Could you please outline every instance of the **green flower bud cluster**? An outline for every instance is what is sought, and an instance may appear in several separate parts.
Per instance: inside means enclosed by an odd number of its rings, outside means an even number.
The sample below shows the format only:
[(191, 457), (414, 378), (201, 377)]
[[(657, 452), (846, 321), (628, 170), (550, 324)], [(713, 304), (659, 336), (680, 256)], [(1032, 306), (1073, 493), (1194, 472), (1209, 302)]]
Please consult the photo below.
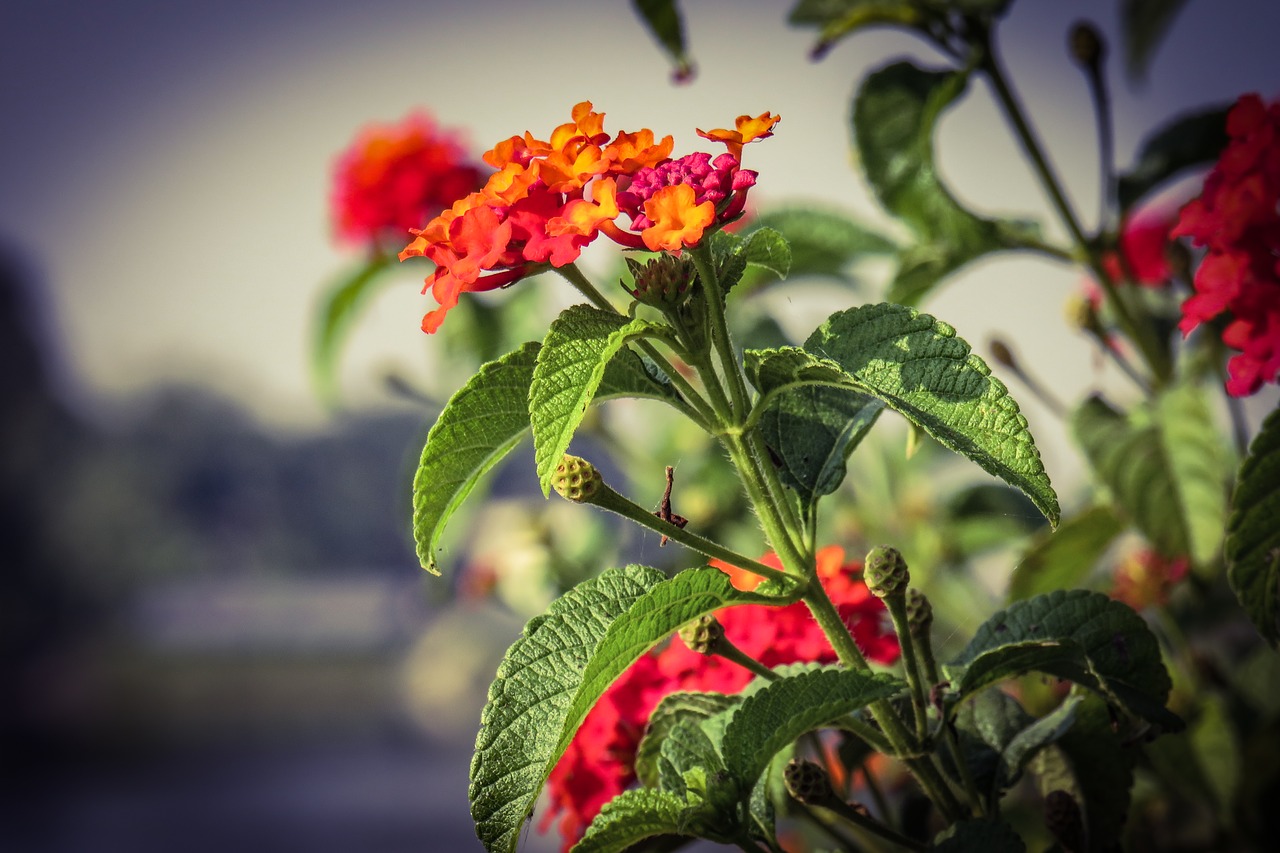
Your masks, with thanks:
[(678, 632), (680, 638), (690, 650), (698, 654), (710, 655), (715, 653), (717, 645), (724, 636), (724, 630), (722, 624), (711, 614), (705, 614), (697, 619), (688, 623), (680, 628)]
[(869, 553), (864, 563), (864, 579), (869, 590), (875, 595), (881, 598), (905, 595), (910, 579), (907, 564), (898, 550), (890, 546), (878, 546)]
[(625, 259), (636, 283), (632, 295), (642, 303), (661, 308), (675, 306), (684, 300), (690, 292), (695, 273), (688, 258), (663, 254), (643, 264), (631, 258)]
[(911, 637), (918, 639), (927, 637), (933, 621), (933, 612), (931, 604), (922, 592), (915, 588), (909, 588), (906, 593), (905, 605), (908, 628)]
[(834, 800), (835, 796), (827, 771), (819, 765), (811, 761), (800, 759), (791, 759), (784, 769), (784, 785), (789, 795), (802, 803), (821, 804)]
[(567, 500), (578, 503), (585, 502), (599, 491), (603, 484), (603, 480), (597, 469), (589, 461), (566, 453), (553, 474), (552, 485), (556, 492)]

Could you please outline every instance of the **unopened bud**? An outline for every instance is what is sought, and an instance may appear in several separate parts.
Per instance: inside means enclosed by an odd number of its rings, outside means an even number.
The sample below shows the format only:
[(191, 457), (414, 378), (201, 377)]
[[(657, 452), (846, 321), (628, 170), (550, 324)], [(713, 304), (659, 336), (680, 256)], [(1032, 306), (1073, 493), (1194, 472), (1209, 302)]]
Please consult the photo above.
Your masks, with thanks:
[(1096, 72), (1105, 56), (1106, 47), (1101, 35), (1094, 25), (1086, 21), (1078, 21), (1071, 28), (1068, 38), (1068, 45), (1070, 54), (1073, 60), (1086, 69)]
[(913, 638), (919, 639), (927, 636), (933, 621), (933, 612), (931, 604), (922, 592), (914, 587), (907, 590), (905, 603), (908, 629), (910, 634)]
[(791, 759), (784, 769), (784, 784), (788, 794), (798, 801), (805, 803), (820, 804), (831, 801), (835, 796), (827, 771), (819, 765), (811, 761), (800, 759)]
[(661, 308), (677, 305), (689, 295), (695, 272), (689, 258), (673, 256), (665, 253), (643, 264), (631, 258), (627, 258), (626, 262), (634, 278), (635, 288), (631, 291), (633, 296), (642, 303)]
[(1084, 825), (1079, 805), (1066, 790), (1055, 790), (1046, 795), (1044, 802), (1045, 825), (1058, 841), (1062, 848), (1070, 853), (1083, 849)]
[(717, 646), (724, 635), (723, 625), (711, 614), (704, 615), (682, 626), (678, 632), (680, 638), (691, 651), (703, 655), (710, 655), (715, 653)]
[(890, 546), (878, 546), (869, 553), (864, 564), (864, 580), (869, 590), (875, 595), (881, 598), (904, 594), (909, 584), (909, 573), (907, 564), (898, 550)]
[(578, 503), (584, 502), (594, 495), (603, 485), (603, 480), (597, 469), (588, 461), (579, 457), (565, 454), (555, 471), (552, 480), (552, 485), (556, 492), (567, 500)]

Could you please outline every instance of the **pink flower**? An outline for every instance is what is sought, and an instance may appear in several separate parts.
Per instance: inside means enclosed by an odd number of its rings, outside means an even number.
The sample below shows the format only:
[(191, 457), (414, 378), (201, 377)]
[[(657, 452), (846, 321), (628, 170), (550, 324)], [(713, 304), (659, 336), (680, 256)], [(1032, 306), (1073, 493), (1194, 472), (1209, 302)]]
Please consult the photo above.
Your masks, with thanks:
[[(556, 823), (567, 849), (577, 841), (603, 805), (635, 782), (634, 759), (649, 716), (664, 696), (680, 691), (737, 693), (754, 678), (748, 671), (721, 658), (696, 654), (677, 639), (642, 656), (601, 696), (547, 780), (550, 805), (539, 827), (543, 830)], [(726, 608), (715, 613), (728, 639), (740, 649), (769, 667), (798, 662), (834, 663), (837, 657), (803, 602), (779, 608), (751, 605)], [(901, 652), (882, 601), (870, 594), (861, 578), (861, 564), (844, 562), (844, 549), (831, 545), (816, 554), (818, 576), (866, 657), (880, 664), (892, 664)], [(748, 591), (758, 585), (760, 577), (716, 561), (711, 563), (729, 575), (735, 587)], [(782, 568), (775, 555), (767, 554), (761, 561)]]
[(1267, 105), (1254, 93), (1241, 97), (1226, 118), (1229, 143), (1205, 181), (1202, 195), (1183, 207), (1173, 237), (1190, 237), (1194, 245), (1208, 249), (1194, 277), (1195, 293), (1183, 303), (1180, 327), (1184, 335), (1224, 313), (1231, 317), (1222, 334), (1223, 343), (1239, 352), (1228, 362), (1227, 392), (1234, 397), (1254, 394), (1265, 382), (1274, 382), (1280, 369), (1280, 101)]
[(355, 243), (376, 243), (391, 236), (399, 239), (475, 189), (480, 185), (480, 170), (466, 161), (465, 151), (453, 133), (440, 130), (427, 114), (420, 112), (409, 114), (399, 124), (371, 125), (362, 130), (350, 147), (339, 156), (335, 169), (332, 202), (334, 226), (340, 239)]

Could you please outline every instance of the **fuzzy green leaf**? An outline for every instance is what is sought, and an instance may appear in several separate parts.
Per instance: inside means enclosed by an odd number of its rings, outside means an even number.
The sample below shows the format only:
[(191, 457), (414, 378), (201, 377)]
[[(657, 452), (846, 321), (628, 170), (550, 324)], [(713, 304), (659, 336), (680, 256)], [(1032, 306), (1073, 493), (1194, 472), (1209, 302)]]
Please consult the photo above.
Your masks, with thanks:
[[(445, 525), (482, 477), (516, 446), (529, 428), (528, 390), (532, 382), (540, 344), (532, 342), (485, 366), (449, 400), (427, 437), (413, 484), (413, 528), (417, 553), (422, 566), (434, 574), (439, 574), (435, 553)], [(617, 353), (606, 368), (594, 399), (601, 400), (617, 397), (647, 397), (674, 402), (678, 400), (668, 381), (640, 357), (627, 350)]]
[(741, 697), (715, 693), (677, 692), (665, 696), (650, 715), (644, 734), (637, 749), (635, 761), (636, 774), (641, 783), (648, 787), (656, 787), (658, 783), (658, 759), (662, 744), (675, 725), (687, 719), (705, 720), (732, 707), (741, 701)]
[(1250, 445), (1249, 452), (1240, 469), (1233, 497), (1225, 550), (1228, 567), (1228, 579), (1242, 606), (1261, 635), (1275, 648), (1280, 641), (1280, 502), (1280, 408), (1268, 416)]
[(674, 77), (677, 82), (689, 79), (693, 72), (693, 65), (688, 54), (682, 15), (677, 0), (632, 0), (632, 4), (642, 21), (659, 44), (669, 56), (675, 66)]
[(1063, 678), (1095, 691), (1137, 715), (1170, 729), (1180, 728), (1182, 722), (1164, 707), (1171, 686), (1156, 639), (1144, 621), (1131, 608), (1102, 594), (1084, 590), (1057, 591), (1013, 604), (984, 622), (966, 648), (943, 669), (962, 698), (1006, 678), (1034, 670)]
[(1143, 79), (1159, 45), (1186, 0), (1123, 0), (1121, 8), (1121, 28), (1127, 71), (1131, 79)]
[(312, 359), (313, 374), (320, 393), (327, 400), (332, 400), (336, 393), (334, 377), (338, 355), (347, 333), (359, 312), (367, 303), (371, 295), (384, 280), (382, 274), (391, 267), (392, 255), (378, 255), (345, 277), (327, 291), (320, 299), (317, 324), (315, 330)]
[(884, 303), (862, 306), (832, 315), (806, 342), (803, 349), (789, 348), (747, 353), (747, 367), (754, 384), (765, 393), (775, 393), (789, 386), (811, 383), (847, 388), (876, 397), (947, 447), (963, 455), (1027, 495), (1053, 525), (1059, 518), (1058, 502), (1024, 417), (1006, 388), (952, 327), (907, 307)]
[(759, 427), (763, 440), (775, 456), (783, 483), (797, 492), (803, 506), (812, 507), (820, 497), (834, 492), (845, 478), (847, 457), (873, 426), (885, 405), (876, 398), (849, 389), (815, 385), (799, 385), (772, 396), (762, 414)]
[(1066, 519), (1055, 532), (1046, 532), (1035, 539), (1016, 566), (1010, 580), (1008, 598), (1012, 602), (1055, 590), (1077, 588), (1087, 577), (1113, 541), (1124, 530), (1125, 525), (1108, 506), (1095, 506), (1078, 515)]
[(934, 158), (934, 135), (940, 115), (965, 91), (968, 77), (964, 73), (952, 71), (928, 71), (908, 62), (898, 62), (876, 71), (864, 80), (856, 96), (852, 113), (855, 144), (869, 184), (884, 207), (904, 221), (917, 235), (920, 242), (901, 251), (898, 272), (886, 295), (891, 302), (916, 306), (945, 276), (990, 251), (1025, 247), (1039, 235), (1036, 227), (1029, 222), (999, 221), (979, 217), (962, 207), (941, 182)]
[(645, 788), (623, 792), (604, 805), (587, 829), (583, 837), (572, 849), (572, 853), (622, 853), (645, 839), (663, 835), (694, 835), (698, 830), (696, 820), (700, 810), (699, 806), (674, 793)]
[(726, 293), (737, 285), (743, 278), (748, 266), (754, 266), (780, 278), (787, 277), (791, 264), (791, 251), (787, 240), (773, 228), (761, 227), (742, 235), (719, 231), (712, 235), (710, 247), (720, 286)]
[(903, 682), (884, 674), (870, 674), (844, 669), (830, 668), (808, 672), (771, 682), (756, 693), (746, 698), (730, 718), (723, 740), (723, 755), (733, 781), (741, 794), (751, 790), (776, 753), (808, 731), (831, 725), (842, 716), (900, 692), (905, 688)]
[(1073, 415), (1072, 424), (1075, 435), (1100, 480), (1108, 487), (1113, 499), (1160, 552), (1169, 557), (1189, 555), (1198, 566), (1211, 562), (1219, 552), (1226, 513), (1225, 451), (1200, 390), (1186, 385), (1173, 387), (1162, 394), (1152, 411), (1139, 410), (1129, 418), (1095, 397), (1086, 401)]
[(634, 319), (585, 305), (577, 305), (564, 310), (552, 324), (539, 351), (528, 391), (528, 412), (533, 434), (536, 466), (544, 496), (549, 494), (553, 475), (604, 378), (606, 367), (630, 340), (652, 333), (663, 327), (649, 321)]
[(1226, 119), (1230, 104), (1176, 117), (1143, 141), (1133, 168), (1118, 177), (1117, 190), (1121, 209), (1126, 212), (1151, 191), (1185, 170), (1215, 162), (1227, 144)]

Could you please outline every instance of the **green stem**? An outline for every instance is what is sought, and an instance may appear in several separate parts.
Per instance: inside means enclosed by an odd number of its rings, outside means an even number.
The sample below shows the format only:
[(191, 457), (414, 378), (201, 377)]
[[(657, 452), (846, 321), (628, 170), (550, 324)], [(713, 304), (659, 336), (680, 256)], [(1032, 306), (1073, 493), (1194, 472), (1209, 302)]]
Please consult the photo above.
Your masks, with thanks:
[(779, 583), (797, 599), (807, 584), (803, 579), (746, 557), (707, 539), (662, 519), (626, 498), (602, 482), (600, 489), (582, 501), (615, 513), (663, 535), (710, 558), (717, 559)]
[(1012, 90), (995, 50), (988, 30), (980, 33), (981, 61), (979, 65), (991, 83), (1000, 104), (1052, 205), (1068, 231), (1079, 253), (1102, 288), (1114, 310), (1118, 321), (1128, 337), (1133, 340), (1155, 376), (1157, 385), (1163, 384), (1172, 373), (1167, 356), (1147, 324), (1140, 323), (1120, 294), (1115, 282), (1103, 266), (1098, 249), (1085, 234), (1078, 218), (1063, 192), (1061, 182), (1047, 159), (1042, 146), (1028, 122), (1020, 102)]
[(778, 680), (781, 676), (758, 661), (745, 653), (725, 637), (721, 636), (713, 645), (711, 653), (728, 661), (746, 669), (755, 675), (770, 681)]
[(929, 849), (927, 845), (907, 837), (859, 811), (838, 797), (832, 796), (812, 805), (827, 810), (844, 821), (860, 829), (908, 850), (921, 851)]
[(894, 629), (898, 637), (903, 660), (903, 668), (910, 691), (916, 727), (916, 737), (923, 742), (928, 735), (926, 695), (923, 688), (916, 648), (908, 623), (905, 594), (895, 594), (887, 596), (884, 600), (891, 617)]
[(729, 389), (736, 421), (748, 411), (748, 397), (727, 325), (725, 313), (725, 298), (716, 275), (708, 246), (704, 244), (689, 250), (703, 287), (713, 347), (718, 354)]

